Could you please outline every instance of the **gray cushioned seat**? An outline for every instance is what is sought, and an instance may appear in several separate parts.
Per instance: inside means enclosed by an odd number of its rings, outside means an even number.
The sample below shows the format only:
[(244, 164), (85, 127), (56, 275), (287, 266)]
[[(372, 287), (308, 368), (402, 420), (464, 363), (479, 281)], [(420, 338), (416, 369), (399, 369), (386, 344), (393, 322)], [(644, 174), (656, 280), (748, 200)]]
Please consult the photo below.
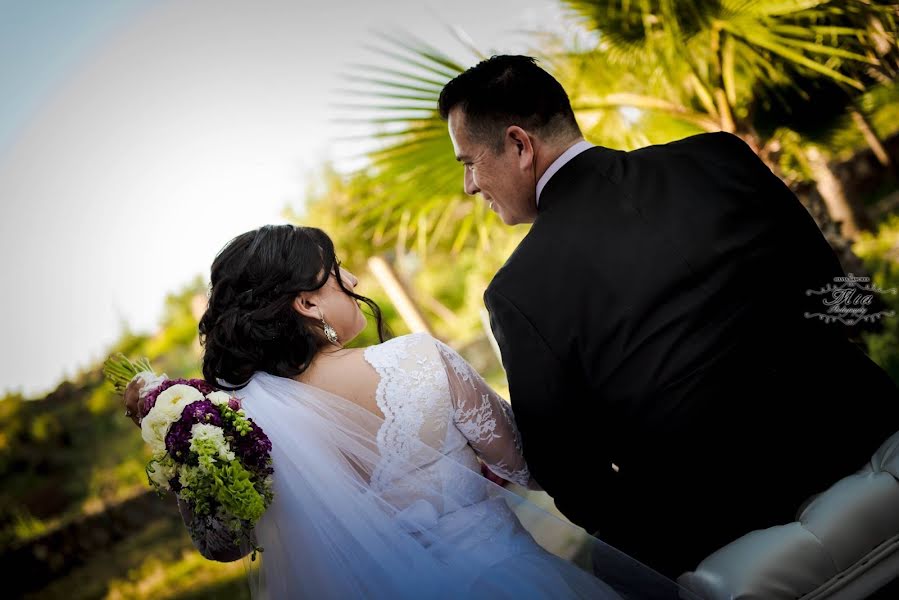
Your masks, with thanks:
[(677, 582), (709, 600), (804, 600), (865, 598), (899, 574), (899, 431), (881, 445), (868, 464), (857, 472), (842, 479), (825, 491), (813, 497), (800, 508), (797, 521), (761, 530), (752, 531), (705, 558), (694, 571), (683, 574)]

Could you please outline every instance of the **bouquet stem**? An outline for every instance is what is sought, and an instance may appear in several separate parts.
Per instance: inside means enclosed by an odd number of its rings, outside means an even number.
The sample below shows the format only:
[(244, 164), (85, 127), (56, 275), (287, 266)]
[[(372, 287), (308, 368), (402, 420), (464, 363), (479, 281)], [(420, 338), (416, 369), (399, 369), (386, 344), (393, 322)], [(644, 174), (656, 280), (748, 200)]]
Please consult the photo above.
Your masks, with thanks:
[(110, 357), (104, 362), (103, 371), (106, 378), (113, 386), (116, 392), (123, 395), (126, 388), (136, 375), (143, 372), (152, 372), (152, 367), (147, 359), (143, 358), (133, 362), (121, 353)]

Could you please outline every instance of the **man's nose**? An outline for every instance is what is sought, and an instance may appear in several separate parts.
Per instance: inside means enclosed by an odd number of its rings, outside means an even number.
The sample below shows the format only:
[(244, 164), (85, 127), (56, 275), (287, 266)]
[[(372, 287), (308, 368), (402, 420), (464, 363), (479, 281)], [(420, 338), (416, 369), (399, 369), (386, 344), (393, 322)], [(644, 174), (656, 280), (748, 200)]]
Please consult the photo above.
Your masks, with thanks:
[(464, 177), (463, 188), (465, 193), (469, 195), (474, 195), (480, 192), (480, 188), (476, 184), (473, 176), (468, 168), (465, 168), (464, 173)]

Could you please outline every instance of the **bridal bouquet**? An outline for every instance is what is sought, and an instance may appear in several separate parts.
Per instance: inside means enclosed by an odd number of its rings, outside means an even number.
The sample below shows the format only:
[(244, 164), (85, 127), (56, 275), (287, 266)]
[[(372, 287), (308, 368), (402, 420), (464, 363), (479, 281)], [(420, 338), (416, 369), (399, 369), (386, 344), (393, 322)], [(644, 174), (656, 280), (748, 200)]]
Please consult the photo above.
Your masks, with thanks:
[[(104, 362), (104, 373), (118, 393), (122, 393), (133, 378), (141, 381), (140, 424), (143, 438), (154, 453), (146, 468), (149, 482), (160, 495), (171, 489), (182, 502), (187, 502), (196, 517), (212, 517), (227, 527), (235, 536), (235, 545), (244, 540), (251, 542), (250, 531), (272, 501), (273, 468), (270, 454), (272, 446), (264, 431), (246, 416), (239, 399), (213, 387), (202, 379), (168, 379), (166, 375), (156, 375), (146, 359), (135, 363), (120, 355)], [(253, 558), (261, 549), (254, 546)]]

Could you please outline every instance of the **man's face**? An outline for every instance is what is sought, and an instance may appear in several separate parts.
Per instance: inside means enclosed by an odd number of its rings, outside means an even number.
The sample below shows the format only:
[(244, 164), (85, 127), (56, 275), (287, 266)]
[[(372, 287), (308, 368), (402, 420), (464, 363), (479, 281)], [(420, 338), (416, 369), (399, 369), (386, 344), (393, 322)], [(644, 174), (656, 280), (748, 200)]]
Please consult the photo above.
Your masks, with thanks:
[(460, 107), (451, 110), (448, 116), (448, 127), (457, 160), (464, 165), (464, 191), (471, 196), (480, 193), (502, 220), (509, 225), (533, 222), (537, 215), (536, 202), (536, 174), (534, 170), (534, 159), (530, 144), (521, 145), (515, 136), (520, 136), (520, 129), (514, 134), (505, 133), (501, 152), (497, 154), (491, 145), (475, 139), (470, 134), (466, 125), (466, 116)]

